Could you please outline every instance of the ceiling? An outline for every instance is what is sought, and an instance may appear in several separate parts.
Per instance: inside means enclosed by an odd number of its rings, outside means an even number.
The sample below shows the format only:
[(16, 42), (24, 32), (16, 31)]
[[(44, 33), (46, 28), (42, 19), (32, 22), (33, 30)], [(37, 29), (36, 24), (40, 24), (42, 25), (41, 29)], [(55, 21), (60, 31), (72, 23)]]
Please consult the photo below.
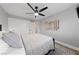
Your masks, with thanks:
[[(0, 6), (10, 15), (17, 16), (27, 19), (35, 20), (35, 17), (33, 14), (28, 14), (28, 15), (24, 13), (28, 13), (32, 12), (33, 13), (32, 9), (26, 4), (28, 3), (1, 3)], [(68, 8), (73, 6), (74, 5), (76, 4), (72, 3), (32, 3), (30, 4), (34, 7), (33, 8), (36, 6), (38, 6), (38, 9), (40, 9), (44, 7), (45, 6), (49, 7), (48, 8), (48, 9), (42, 12), (42, 13), (46, 15), (47, 16), (42, 17), (44, 16), (38, 16), (36, 19), (39, 20), (43, 19), (50, 16), (60, 12), (66, 9), (68, 9)]]

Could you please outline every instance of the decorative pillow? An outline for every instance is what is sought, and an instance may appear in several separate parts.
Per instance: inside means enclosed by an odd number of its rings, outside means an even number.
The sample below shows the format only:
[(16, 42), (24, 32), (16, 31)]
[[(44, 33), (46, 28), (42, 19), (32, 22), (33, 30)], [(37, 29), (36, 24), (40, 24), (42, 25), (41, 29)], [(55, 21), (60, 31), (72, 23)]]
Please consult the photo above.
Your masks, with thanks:
[(19, 36), (14, 32), (10, 31), (7, 33), (3, 33), (2, 36), (2, 40), (4, 40), (10, 47), (17, 48), (22, 48), (22, 44), (21, 44)]
[(1, 38), (0, 41), (0, 48), (7, 47), (9, 47), (7, 43), (5, 43)]

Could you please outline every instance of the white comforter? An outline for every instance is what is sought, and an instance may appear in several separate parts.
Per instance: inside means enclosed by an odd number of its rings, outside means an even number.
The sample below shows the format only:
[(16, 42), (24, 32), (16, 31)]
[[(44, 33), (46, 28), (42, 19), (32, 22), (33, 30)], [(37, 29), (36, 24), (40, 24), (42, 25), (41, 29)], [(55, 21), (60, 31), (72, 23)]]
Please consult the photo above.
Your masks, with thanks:
[(41, 34), (30, 34), (28, 35), (23, 33), (22, 35), (23, 41), (24, 39), (24, 44), (26, 48), (26, 50), (25, 50), (27, 55), (42, 55), (48, 52), (49, 50), (53, 48), (53, 42), (52, 38)]
[(0, 55), (25, 55), (25, 51), (24, 48), (18, 48), (6, 47), (1, 47), (0, 50)]

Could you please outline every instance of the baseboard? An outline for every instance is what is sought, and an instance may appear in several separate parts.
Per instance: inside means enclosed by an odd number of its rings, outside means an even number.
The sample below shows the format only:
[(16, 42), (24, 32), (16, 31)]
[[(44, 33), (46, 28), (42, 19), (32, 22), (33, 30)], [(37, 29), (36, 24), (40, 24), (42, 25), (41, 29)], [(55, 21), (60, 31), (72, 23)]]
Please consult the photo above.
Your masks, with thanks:
[(79, 52), (79, 48), (71, 45), (67, 44), (63, 42), (57, 41), (55, 41), (56, 43), (63, 46), (71, 49)]

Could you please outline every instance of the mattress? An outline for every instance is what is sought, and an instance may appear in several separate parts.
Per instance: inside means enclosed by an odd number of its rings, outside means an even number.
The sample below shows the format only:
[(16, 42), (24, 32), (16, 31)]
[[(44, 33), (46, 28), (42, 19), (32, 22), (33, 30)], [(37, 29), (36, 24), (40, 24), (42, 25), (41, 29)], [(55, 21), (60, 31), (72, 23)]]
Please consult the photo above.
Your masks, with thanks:
[(25, 55), (25, 51), (24, 48), (18, 48), (6, 47), (0, 47), (0, 55)]
[(34, 34), (27, 34), (23, 33), (22, 36), (24, 43), (24, 45), (26, 49), (25, 50), (27, 55), (42, 55), (46, 54), (49, 50), (53, 48), (53, 41), (51, 37), (43, 35), (43, 34), (36, 33)]

